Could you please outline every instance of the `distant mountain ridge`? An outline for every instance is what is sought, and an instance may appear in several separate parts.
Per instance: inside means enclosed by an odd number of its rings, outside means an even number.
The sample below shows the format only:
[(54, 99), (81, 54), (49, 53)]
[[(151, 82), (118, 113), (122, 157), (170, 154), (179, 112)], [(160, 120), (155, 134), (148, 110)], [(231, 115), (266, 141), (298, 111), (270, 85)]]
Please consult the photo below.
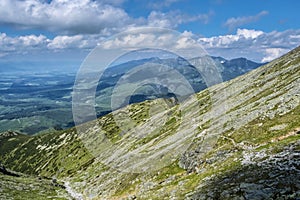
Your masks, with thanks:
[[(72, 88), (74, 84), (75, 74), (45, 73), (39, 74), (4, 76), (0, 82), (0, 93), (1, 95), (0, 102), (4, 107), (0, 112), (0, 131), (13, 130), (29, 134), (33, 134), (50, 131), (69, 128), (74, 125), (72, 114), (71, 104), (72, 98), (71, 99)], [(99, 117), (111, 112), (111, 94), (116, 84), (123, 75), (136, 67), (150, 63), (165, 65), (177, 70), (190, 84), (196, 93), (207, 88), (207, 85), (199, 72), (190, 62), (180, 57), (165, 59), (161, 59), (157, 57), (144, 59), (135, 60), (109, 67), (104, 73), (99, 83), (96, 93), (96, 106), (97, 116)], [(215, 62), (219, 74), (221, 74), (223, 80), (226, 81), (256, 68), (262, 64), (252, 62), (246, 59), (237, 59), (229, 60), (219, 57), (211, 57)], [(173, 97), (177, 95), (160, 86), (152, 85), (148, 85), (137, 90), (131, 96), (123, 100), (132, 103), (136, 103), (157, 98)], [(159, 77), (156, 70), (149, 68), (145, 74), (148, 76), (152, 75)], [(13, 71), (15, 70), (12, 66), (6, 66)], [(143, 73), (138, 80), (143, 80)], [(30, 63), (25, 63), (25, 65), (30, 65)], [(91, 76), (96, 75), (92, 72)]]
[[(207, 84), (203, 78), (201, 73), (201, 69), (198, 69), (194, 67), (191, 61), (196, 59), (199, 60), (212, 59), (216, 68), (218, 73), (220, 73), (222, 81), (227, 81), (239, 76), (259, 67), (266, 63), (258, 63), (248, 60), (245, 58), (238, 58), (230, 60), (227, 60), (221, 57), (214, 57), (206, 56), (204, 57), (194, 58), (190, 60), (185, 59), (180, 57), (163, 59), (156, 57), (147, 58), (138, 60), (134, 60), (130, 61), (120, 64), (112, 66), (106, 69), (103, 74), (97, 89), (98, 93), (110, 87), (114, 87), (119, 79), (125, 74), (137, 67), (149, 64), (157, 64), (170, 67), (176, 70), (181, 73), (184, 77), (190, 84), (194, 90), (194, 92), (198, 92), (203, 90), (207, 88)], [(131, 99), (130, 103), (136, 103), (155, 98), (160, 98), (164, 96), (158, 92), (156, 93), (144, 93), (144, 90), (139, 90), (139, 92), (131, 95), (132, 101)], [(151, 72), (151, 67), (148, 67), (147, 71), (141, 73), (153, 74), (153, 76), (159, 78), (160, 74), (157, 73), (157, 69)], [(142, 76), (136, 80), (142, 82), (143, 78)], [(169, 93), (168, 96), (173, 96), (174, 94)], [(108, 96), (112, 96), (109, 92)]]
[[(242, 57), (240, 58), (236, 58), (228, 60), (222, 57), (210, 56), (213, 61), (215, 61), (216, 65), (222, 73), (222, 77), (224, 81), (226, 81), (241, 75), (268, 63), (258, 63), (247, 59)], [(178, 69), (184, 66), (191, 66), (191, 64), (187, 62), (189, 61), (179, 57), (177, 58), (161, 59), (157, 57), (153, 57), (151, 58), (147, 58), (138, 60), (134, 60), (130, 61), (120, 64), (109, 67), (104, 74), (105, 77), (114, 76), (122, 74), (126, 71), (128, 71), (135, 67), (149, 62), (154, 63), (163, 64), (174, 67), (174, 66)]]
[(268, 63), (257, 63), (252, 61), (245, 58), (235, 58), (237, 59), (227, 60), (223, 63), (221, 64), (225, 67), (226, 71), (225, 69), (222, 73), (224, 80), (226, 80), (226, 81), (234, 78), (248, 72), (261, 66), (266, 64)]

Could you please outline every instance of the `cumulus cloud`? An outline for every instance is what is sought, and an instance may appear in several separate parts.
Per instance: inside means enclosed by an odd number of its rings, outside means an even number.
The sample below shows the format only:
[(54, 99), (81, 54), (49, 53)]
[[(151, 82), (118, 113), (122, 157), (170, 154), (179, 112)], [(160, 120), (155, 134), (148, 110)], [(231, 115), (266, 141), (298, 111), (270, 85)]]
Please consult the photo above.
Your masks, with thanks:
[(300, 45), (300, 30), (289, 30), (281, 32), (275, 31), (267, 33), (262, 31), (254, 30), (242, 29), (238, 29), (236, 33), (237, 34), (233, 34), (217, 36), (207, 38), (203, 37), (199, 38), (198, 40), (209, 53), (213, 55), (218, 55), (223, 56), (228, 58), (239, 57), (244, 57), (260, 62), (264, 62), (272, 60), (278, 57), (292, 49)]
[(213, 36), (215, 37), (205, 38), (199, 38), (199, 42), (200, 42), (207, 48), (230, 48), (234, 47), (237, 48), (243, 46), (243, 47), (248, 44), (253, 42), (254, 38), (255, 39), (264, 33), (265, 32), (254, 30), (242, 29), (238, 29), (235, 35), (229, 34), (230, 35)]
[(265, 49), (265, 57), (263, 57), (262, 62), (268, 62), (274, 60), (276, 58), (277, 58), (285, 53), (289, 52), (288, 51), (287, 49), (277, 48), (269, 48)]
[(247, 39), (254, 39), (263, 34), (265, 33), (262, 31), (254, 30), (242, 29), (238, 29), (237, 31), (237, 35), (240, 36), (241, 36)]
[(222, 35), (211, 37), (200, 37), (190, 32), (186, 31), (182, 33), (174, 34), (166, 29), (148, 28), (140, 28), (145, 31), (133, 31), (129, 34), (122, 34), (110, 40), (105, 40), (102, 34), (86, 35), (82, 34), (78, 35), (59, 35), (50, 39), (43, 35), (28, 35), (12, 37), (4, 33), (0, 33), (0, 56), (5, 56), (9, 54), (22, 54), (33, 51), (63, 51), (69, 49), (78, 51), (81, 50), (91, 50), (99, 43), (105, 48), (126, 48), (137, 47), (144, 48), (145, 46), (149, 47), (167, 49), (189, 49), (197, 48), (199, 42), (210, 55), (221, 56), (227, 58), (245, 57), (258, 62), (265, 62), (270, 61), (278, 57), (296, 47), (300, 45), (300, 30), (289, 30), (281, 32), (276, 31), (270, 32), (265, 32), (258, 30), (238, 29), (235, 34)]
[(6, 55), (9, 53), (26, 53), (33, 50), (37, 49), (41, 49), (45, 47), (45, 46), (50, 40), (45, 37), (47, 36), (41, 35), (37, 35), (39, 36), (33, 35), (22, 36), (16, 37), (10, 37), (8, 36), (4, 33), (0, 33), (0, 51), (2, 55)]
[(85, 48), (89, 47), (89, 43), (90, 43), (88, 39), (83, 37), (82, 35), (77, 35), (73, 36), (57, 36), (47, 44), (47, 47), (50, 49), (58, 49), (75, 48)]
[(25, 28), (40, 28), (51, 31), (55, 31), (63, 33), (69, 33), (73, 34), (84, 33), (98, 33), (108, 28), (120, 27), (132, 24), (138, 23), (138, 20), (131, 19), (124, 10), (105, 3), (105, 1), (77, 0), (68, 1), (66, 0), (53, 0), (49, 3), (44, 1), (34, 0), (15, 1), (7, 0), (0, 0), (0, 23)]
[(143, 29), (134, 29), (129, 31), (129, 33), (122, 33), (114, 38), (102, 42), (101, 45), (104, 49), (113, 49), (126, 48), (130, 49), (134, 47), (141, 48), (152, 46), (153, 48), (156, 47), (158, 48), (169, 47), (171, 44), (174, 45), (174, 41), (176, 41), (177, 35), (173, 34), (166, 29), (147, 28)]
[(172, 50), (176, 51), (179, 50), (193, 49), (197, 49), (196, 55), (201, 53), (199, 49), (200, 45), (194, 37), (194, 34), (191, 32), (185, 31), (181, 33), (168, 29), (146, 28), (141, 28), (139, 29), (134, 29), (120, 34), (109, 40), (105, 40), (100, 44), (101, 48), (106, 49), (124, 49), (149, 48), (153, 48), (157, 49), (158, 48)]
[(41, 35), (38, 36), (34, 35), (29, 35), (27, 36), (21, 36), (18, 38), (21, 44), (22, 44), (27, 47), (38, 47), (39, 45), (47, 43), (49, 40), (45, 37), (47, 36)]
[[(214, 12), (204, 13), (206, 14), (192, 15), (184, 14), (179, 11), (173, 11), (165, 13), (157, 11), (152, 11), (147, 18), (142, 17), (134, 18), (129, 16), (126, 11), (119, 7), (126, 1), (124, 0), (74, 0), (70, 1), (66, 0), (53, 0), (49, 3), (44, 0), (26, 0), (22, 1), (16, 0), (0, 0), (0, 24), (3, 24), (25, 29), (41, 29), (61, 34), (75, 35), (82, 34), (94, 34), (111, 35), (117, 32), (123, 31), (130, 27), (149, 26), (169, 28), (174, 28), (181, 24), (197, 21), (206, 24)], [(168, 5), (176, 1), (175, 0), (162, 1)]]
[(262, 17), (268, 14), (268, 11), (261, 11), (261, 12), (253, 16), (248, 16), (232, 18), (227, 19), (227, 20), (224, 24), (224, 26), (229, 28), (229, 30), (234, 30), (234, 29), (243, 25), (251, 23), (257, 21)]
[(35, 52), (33, 51), (39, 52), (56, 51), (70, 49), (80, 50), (81, 49), (92, 49), (96, 46), (98, 41), (99, 41), (104, 37), (88, 35), (62, 36), (57, 36), (52, 39), (47, 38), (45, 35), (32, 35), (34, 34), (22, 36), (11, 37), (4, 33), (0, 33), (0, 57), (8, 55), (25, 54)]

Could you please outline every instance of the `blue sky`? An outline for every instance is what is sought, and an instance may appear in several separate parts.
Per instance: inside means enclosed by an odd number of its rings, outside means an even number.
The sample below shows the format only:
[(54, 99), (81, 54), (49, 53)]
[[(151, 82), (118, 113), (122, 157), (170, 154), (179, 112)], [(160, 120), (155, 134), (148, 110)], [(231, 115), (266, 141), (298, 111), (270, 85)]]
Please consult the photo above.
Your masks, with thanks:
[[(276, 30), (281, 31), (288, 29), (295, 29), (300, 28), (299, 18), (299, 13), (300, 1), (294, 0), (281, 1), (279, 0), (247, 0), (243, 1), (239, 0), (203, 0), (159, 1), (156, 6), (151, 6), (152, 3), (146, 3), (147, 7), (145, 4), (136, 2), (148, 2), (146, 1), (131, 1), (125, 2), (124, 7), (130, 15), (137, 17), (141, 16), (146, 17), (154, 10), (157, 10), (164, 13), (179, 11), (188, 15), (193, 16), (201, 14), (205, 14), (209, 15), (208, 22), (204, 24), (202, 20), (179, 25), (178, 30), (182, 31), (186, 30), (190, 30), (196, 33), (205, 35), (206, 36), (212, 36), (231, 33), (229, 32), (234, 32), (235, 28), (245, 28), (262, 30), (268, 32)], [(228, 29), (229, 27), (225, 25), (226, 21), (231, 18), (245, 18), (257, 15), (265, 10), (267, 14), (259, 16), (255, 19), (244, 19), (245, 22), (231, 30)], [(164, 3), (162, 2), (174, 2), (172, 3)], [(135, 2), (133, 7), (132, 2)]]
[(173, 29), (183, 33), (188, 33), (200, 43), (211, 55), (222, 56), (226, 58), (245, 57), (258, 62), (265, 62), (273, 59), (300, 45), (300, 17), (299, 13), (300, 1), (296, 0), (247, 0), (243, 1), (239, 0), (157, 0), (151, 1), (139, 0), (30, 0), (0, 0), (0, 68), (5, 67), (7, 63), (17, 62), (20, 66), (22, 62), (42, 62), (46, 68), (48, 63), (57, 62), (61, 68), (70, 65), (78, 67), (86, 55), (100, 42), (106, 38), (130, 28), (147, 26)]

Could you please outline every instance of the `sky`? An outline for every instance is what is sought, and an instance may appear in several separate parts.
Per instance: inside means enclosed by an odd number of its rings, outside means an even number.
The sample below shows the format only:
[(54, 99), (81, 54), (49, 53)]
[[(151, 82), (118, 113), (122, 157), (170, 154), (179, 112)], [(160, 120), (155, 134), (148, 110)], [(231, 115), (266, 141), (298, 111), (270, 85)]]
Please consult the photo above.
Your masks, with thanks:
[(43, 64), (42, 68), (48, 68), (55, 67), (63, 69), (70, 67), (77, 68), (92, 49), (107, 38), (126, 30), (138, 27), (155, 27), (172, 29), (189, 36), (196, 40), (211, 56), (221, 56), (227, 59), (242, 57), (258, 62), (268, 62), (278, 57), (300, 45), (300, 17), (299, 13), (300, 1), (296, 0), (209, 0), (155, 0), (151, 1), (141, 0), (0, 0), (0, 68), (16, 65), (21, 66), (29, 66), (33, 63)]

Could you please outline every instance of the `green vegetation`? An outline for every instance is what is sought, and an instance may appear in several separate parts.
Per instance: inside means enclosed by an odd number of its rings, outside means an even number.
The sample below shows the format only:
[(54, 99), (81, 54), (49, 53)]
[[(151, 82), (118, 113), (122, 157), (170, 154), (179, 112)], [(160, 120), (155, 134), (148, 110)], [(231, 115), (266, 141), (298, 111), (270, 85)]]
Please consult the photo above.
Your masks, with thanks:
[(16, 200), (33, 199), (39, 200), (50, 199), (61, 200), (70, 199), (67, 193), (64, 189), (59, 186), (54, 185), (51, 180), (47, 180), (36, 177), (23, 176), (19, 177), (14, 177), (0, 174), (0, 199), (12, 199)]
[[(6, 145), (0, 146), (0, 152), (7, 152), (6, 148), (12, 143), (17, 146), (8, 153), (2, 155), (2, 162), (9, 168), (13, 170), (29, 174), (37, 174), (48, 177), (56, 176), (61, 177), (70, 176), (79, 170), (86, 168), (93, 159), (80, 140), (76, 136), (74, 129), (69, 129), (71, 130), (56, 132), (49, 134), (43, 134), (32, 137), (21, 135), (12, 136), (4, 140), (0, 141)], [(10, 150), (14, 147), (10, 146)]]
[[(180, 104), (175, 103), (172, 99), (158, 99), (130, 105), (83, 125), (90, 128), (78, 136), (75, 128), (32, 136), (28, 136), (12, 132), (0, 134), (0, 160), (8, 169), (32, 175), (15, 178), (0, 175), (1, 181), (7, 185), (17, 185), (33, 185), (36, 175), (70, 181), (72, 188), (86, 197), (96, 197), (104, 199), (124, 199), (128, 198), (147, 199), (208, 199), (229, 199), (233, 195), (239, 198), (249, 195), (255, 199), (251, 191), (253, 186), (253, 191), (257, 191), (276, 199), (276, 189), (281, 190), (280, 197), (287, 198), (298, 197), (295, 191), (298, 186), (290, 181), (291, 176), (287, 174), (293, 171), (295, 177), (299, 176), (290, 165), (294, 163), (299, 167), (299, 161), (296, 156), (300, 145), (300, 116), (299, 85), (300, 69), (299, 64), (300, 48), (265, 66), (236, 79), (207, 89), (189, 98)], [(119, 171), (118, 167), (108, 162), (112, 153), (114, 161), (120, 159), (118, 164), (130, 167), (122, 157), (126, 158), (131, 161), (131, 152), (136, 153), (164, 150), (162, 155), (151, 154), (151, 159), (142, 161), (134, 160), (131, 165), (140, 164), (149, 165), (158, 158), (168, 157), (168, 150), (176, 152), (178, 146), (192, 142), (189, 148), (172, 160), (167, 166), (154, 170), (149, 169), (142, 173), (128, 172)], [(35, 194), (38, 198), (46, 196), (53, 198), (64, 198), (64, 191), (60, 188), (52, 185), (49, 181), (42, 179), (43, 186), (38, 183), (30, 194), (27, 186), (19, 186), (25, 190), (23, 198), (32, 198)], [(12, 190), (7, 186), (1, 186), (0, 195), (10, 194), (18, 199), (21, 194), (19, 189)], [(294, 156), (286, 160), (290, 152)], [(102, 144), (102, 139), (111, 142)], [(290, 187), (290, 193), (283, 190)], [(278, 170), (278, 166), (288, 171)], [(279, 173), (283, 173), (285, 178), (281, 177)], [(263, 188), (269, 184), (270, 189)], [(48, 191), (43, 194), (39, 191)]]

